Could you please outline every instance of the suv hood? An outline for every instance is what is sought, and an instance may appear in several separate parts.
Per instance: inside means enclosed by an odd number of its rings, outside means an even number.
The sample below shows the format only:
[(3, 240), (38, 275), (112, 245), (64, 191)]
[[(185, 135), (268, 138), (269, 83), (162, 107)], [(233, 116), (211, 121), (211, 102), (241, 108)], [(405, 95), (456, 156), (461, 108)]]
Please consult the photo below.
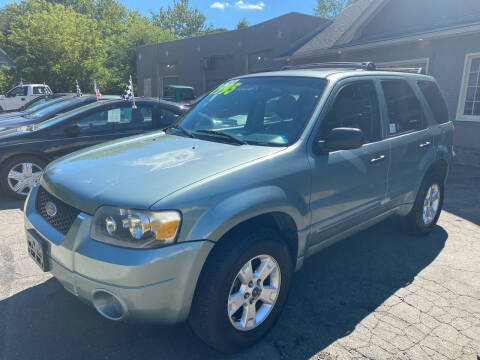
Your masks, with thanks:
[(41, 183), (47, 190), (67, 203), (89, 214), (93, 214), (100, 205), (115, 205), (133, 208), (147, 208), (168, 195), (189, 185), (214, 175), (280, 151), (285, 148), (245, 145), (241, 146), (169, 135), (162, 132), (116, 141), (73, 153), (50, 164), (45, 171)]

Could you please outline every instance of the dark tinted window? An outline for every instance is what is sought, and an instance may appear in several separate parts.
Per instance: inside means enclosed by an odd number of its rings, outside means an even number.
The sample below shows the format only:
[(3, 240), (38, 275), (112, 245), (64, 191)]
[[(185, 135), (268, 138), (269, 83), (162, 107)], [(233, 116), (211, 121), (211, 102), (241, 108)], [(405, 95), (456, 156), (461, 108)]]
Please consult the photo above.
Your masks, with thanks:
[(113, 123), (109, 121), (109, 113), (108, 109), (103, 111), (98, 111), (86, 116), (79, 120), (76, 124), (80, 129), (80, 134), (94, 134), (108, 132), (113, 132)]
[(176, 122), (179, 116), (179, 115), (167, 109), (163, 108), (157, 105), (154, 109), (154, 117), (153, 115), (154, 122), (153, 126), (157, 129), (163, 129)]
[(25, 87), (17, 87), (9, 91), (6, 95), (6, 97), (23, 96), (27, 96), (28, 92), (28, 87), (24, 86)]
[(386, 101), (389, 120), (389, 128), (388, 130), (390, 135), (423, 129), (425, 127), (423, 111), (419, 101), (409, 84), (404, 80), (382, 80), (382, 86)]
[(449, 117), (448, 110), (446, 103), (437, 84), (431, 81), (419, 81), (418, 85), (427, 101), (432, 112), (434, 116), (435, 121), (439, 123), (445, 123), (449, 121)]
[(348, 127), (361, 129), (364, 135), (365, 142), (374, 142), (380, 140), (381, 136), (381, 127), (377, 94), (374, 84), (370, 81), (359, 81), (346, 86), (338, 93), (332, 106), (323, 121), (320, 134), (320, 138), (325, 138), (331, 129), (341, 127)]

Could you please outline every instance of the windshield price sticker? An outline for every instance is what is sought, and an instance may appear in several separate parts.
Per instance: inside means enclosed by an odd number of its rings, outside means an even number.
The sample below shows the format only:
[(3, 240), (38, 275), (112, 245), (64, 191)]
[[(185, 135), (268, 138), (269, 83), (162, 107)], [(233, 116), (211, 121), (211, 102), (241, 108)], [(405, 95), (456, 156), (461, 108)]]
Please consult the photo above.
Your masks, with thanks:
[(215, 95), (219, 95), (224, 94), (222, 95), (227, 95), (231, 93), (236, 90), (236, 89), (242, 85), (242, 83), (238, 81), (233, 81), (222, 84), (215, 89), (211, 94)]

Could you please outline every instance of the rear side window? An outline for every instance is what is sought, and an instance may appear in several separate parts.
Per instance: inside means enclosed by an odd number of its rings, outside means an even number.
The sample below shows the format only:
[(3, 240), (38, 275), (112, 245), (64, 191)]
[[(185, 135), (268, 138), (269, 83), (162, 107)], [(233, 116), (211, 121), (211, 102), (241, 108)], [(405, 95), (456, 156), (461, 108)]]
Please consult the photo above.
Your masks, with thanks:
[(418, 85), (428, 104), (434, 116), (435, 121), (439, 123), (445, 123), (449, 121), (448, 108), (446, 103), (437, 84), (431, 81), (418, 81)]
[(425, 124), (423, 111), (419, 101), (409, 84), (404, 80), (397, 79), (393, 80), (383, 80), (381, 82), (386, 101), (389, 120), (389, 126), (388, 131), (391, 136), (402, 133), (420, 130), (425, 128)]

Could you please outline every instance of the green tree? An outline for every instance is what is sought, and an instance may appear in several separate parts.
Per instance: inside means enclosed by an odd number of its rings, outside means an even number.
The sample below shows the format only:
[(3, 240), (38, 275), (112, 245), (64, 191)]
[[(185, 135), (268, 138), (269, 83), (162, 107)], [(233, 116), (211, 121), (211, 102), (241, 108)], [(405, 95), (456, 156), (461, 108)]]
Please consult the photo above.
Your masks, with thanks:
[(249, 26), (249, 25), (246, 19), (247, 18), (242, 18), (237, 24), (236, 28), (238, 29), (242, 29), (250, 27)]
[[(51, 4), (43, 1), (28, 0), (19, 4), (36, 3), (38, 4), (30, 4), (34, 10), (22, 13), (10, 22), (8, 27), (1, 37), (1, 46), (14, 60), (20, 76), (26, 81), (42, 83), (46, 82), (54, 89), (62, 91), (71, 90), (77, 78), (85, 90), (91, 87), (91, 82), (96, 78), (100, 86), (106, 83), (108, 72), (104, 65), (107, 53), (105, 45), (98, 36), (97, 21), (85, 15), (76, 13), (71, 7), (66, 8), (59, 4)], [(10, 4), (6, 6), (14, 8), (15, 4)], [(9, 9), (13, 12), (18, 9)], [(40, 8), (35, 7), (40, 4)]]
[(9, 67), (5, 65), (2, 65), (0, 69), (0, 94), (4, 94), (9, 90), (15, 86), (16, 86), (18, 82), (15, 69)]
[(352, 4), (357, 0), (317, 0), (317, 5), (314, 10), (315, 15), (324, 17), (329, 18), (333, 18), (339, 14), (343, 9)]
[[(121, 92), (130, 74), (136, 79), (136, 46), (176, 39), (173, 33), (158, 26), (149, 18), (127, 8), (116, 0), (23, 0), (9, 3), (0, 10), (0, 45), (16, 63), (18, 73), (17, 78), (22, 77), (25, 81), (46, 82), (56, 91), (73, 91), (76, 78), (84, 92), (91, 92), (94, 79), (104, 94)], [(0, 88), (3, 81), (0, 76)]]
[(142, 16), (136, 12), (131, 12), (127, 17), (125, 24), (125, 30), (115, 38), (115, 42), (110, 46), (108, 59), (105, 66), (110, 69), (110, 78), (108, 87), (121, 90), (125, 85), (128, 79), (129, 75), (132, 75), (134, 85), (137, 81), (136, 68), (137, 55), (136, 50), (137, 46), (173, 40), (176, 38), (171, 31), (167, 31), (153, 24), (150, 19)]
[(212, 30), (212, 26), (205, 26), (206, 17), (197, 9), (190, 7), (189, 0), (173, 0), (173, 6), (169, 5), (167, 9), (161, 8), (158, 14), (151, 10), (150, 13), (154, 24), (164, 29), (170, 29), (174, 35), (180, 38), (186, 38), (207, 33)]

